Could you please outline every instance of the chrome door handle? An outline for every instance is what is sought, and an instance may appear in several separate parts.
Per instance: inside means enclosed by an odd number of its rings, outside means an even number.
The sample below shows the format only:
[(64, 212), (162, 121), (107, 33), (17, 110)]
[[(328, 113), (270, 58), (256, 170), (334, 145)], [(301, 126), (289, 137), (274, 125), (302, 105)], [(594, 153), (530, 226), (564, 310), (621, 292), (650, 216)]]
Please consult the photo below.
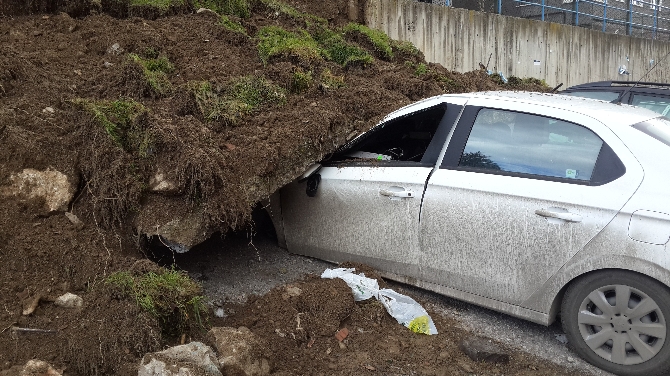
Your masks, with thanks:
[(413, 198), (415, 194), (411, 191), (404, 190), (400, 191), (386, 190), (380, 190), (380, 194), (383, 196), (391, 197), (391, 198), (395, 197), (400, 198)]
[(582, 216), (566, 211), (559, 211), (551, 210), (552, 208), (549, 209), (539, 209), (535, 211), (535, 215), (536, 214), (543, 217), (560, 219), (569, 222), (582, 222)]

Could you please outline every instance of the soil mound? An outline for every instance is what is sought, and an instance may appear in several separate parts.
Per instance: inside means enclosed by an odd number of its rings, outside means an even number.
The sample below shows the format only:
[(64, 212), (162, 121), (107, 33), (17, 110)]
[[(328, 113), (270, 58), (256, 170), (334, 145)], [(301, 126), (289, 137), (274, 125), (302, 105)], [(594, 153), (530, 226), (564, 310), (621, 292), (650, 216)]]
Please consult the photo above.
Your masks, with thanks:
[[(75, 375), (125, 374), (143, 353), (174, 339), (162, 338), (155, 318), (141, 316), (133, 301), (105, 299), (104, 282), (115, 271), (130, 269), (141, 253), (146, 234), (157, 235), (163, 244), (187, 249), (214, 232), (247, 227), (253, 206), (358, 133), (367, 130), (389, 112), (418, 99), (442, 93), (513, 88), (480, 71), (461, 74), (424, 61), (420, 52), (410, 45), (391, 40), (359, 25), (350, 25), (349, 0), (320, 3), (309, 1), (212, 1), (218, 13), (207, 11), (196, 13), (195, 2), (165, 11), (149, 7), (130, 9), (124, 1), (2, 1), (1, 17), (0, 35), (0, 187), (10, 186), (14, 175), (26, 169), (59, 171), (77, 188), (67, 207), (70, 218), (63, 211), (45, 212), (43, 199), (0, 195), (0, 330), (14, 326), (58, 331), (19, 337), (0, 336), (0, 371), (36, 357), (47, 360)], [(319, 336), (332, 331), (355, 307), (349, 299), (319, 300), (325, 294), (345, 294), (342, 286), (316, 284), (285, 310), (286, 325), (271, 329), (293, 334), (303, 343), (312, 337), (295, 332), (295, 310), (299, 311), (304, 332)], [(68, 291), (84, 297), (84, 307), (77, 311), (64, 311), (49, 302)], [(547, 90), (537, 80), (516, 80), (516, 89)], [(24, 303), (38, 296), (44, 297), (32, 314), (22, 315)]]

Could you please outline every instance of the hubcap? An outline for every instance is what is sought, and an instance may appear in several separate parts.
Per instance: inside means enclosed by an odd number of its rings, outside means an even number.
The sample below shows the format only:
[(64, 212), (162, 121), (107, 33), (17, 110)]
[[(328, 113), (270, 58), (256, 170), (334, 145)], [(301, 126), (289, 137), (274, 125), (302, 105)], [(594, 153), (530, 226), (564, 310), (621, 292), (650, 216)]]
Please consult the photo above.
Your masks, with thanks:
[(624, 285), (610, 285), (598, 289), (590, 293), (581, 304), (578, 316), (578, 323), (580, 332), (586, 344), (599, 356), (614, 363), (624, 365), (632, 365), (642, 363), (654, 357), (661, 349), (666, 338), (667, 330), (663, 314), (654, 300), (640, 290)]

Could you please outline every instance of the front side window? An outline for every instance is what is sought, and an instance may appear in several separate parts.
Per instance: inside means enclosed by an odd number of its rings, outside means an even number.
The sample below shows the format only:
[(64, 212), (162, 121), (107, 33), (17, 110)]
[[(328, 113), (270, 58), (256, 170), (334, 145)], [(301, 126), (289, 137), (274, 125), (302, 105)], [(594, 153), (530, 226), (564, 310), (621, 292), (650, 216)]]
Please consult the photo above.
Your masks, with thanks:
[(635, 94), (634, 93), (631, 105), (646, 108), (665, 116), (667, 115), (670, 109), (670, 99), (665, 98), (656, 96)]
[(603, 145), (603, 141), (591, 131), (581, 126), (572, 123), (540, 116), (494, 109), (483, 109), (479, 111), (459, 162), (459, 167), (494, 171), (526, 174), (583, 181), (590, 181), (598, 156)]
[(388, 121), (374, 128), (353, 141), (335, 154), (328, 162), (348, 161), (401, 162), (425, 162), (424, 155), (429, 148), (448, 107), (442, 104), (427, 109), (421, 110), (406, 116)]

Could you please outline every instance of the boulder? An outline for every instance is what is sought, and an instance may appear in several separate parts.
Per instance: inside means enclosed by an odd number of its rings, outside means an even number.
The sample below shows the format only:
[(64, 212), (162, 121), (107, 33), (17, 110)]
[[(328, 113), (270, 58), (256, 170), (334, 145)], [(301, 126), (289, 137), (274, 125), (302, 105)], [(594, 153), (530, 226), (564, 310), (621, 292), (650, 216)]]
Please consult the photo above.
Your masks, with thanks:
[(1, 189), (2, 194), (8, 196), (14, 196), (25, 199), (43, 198), (48, 212), (62, 211), (66, 211), (76, 192), (76, 183), (71, 181), (66, 175), (56, 170), (48, 169), (43, 171), (27, 168), (20, 172), (11, 175), (9, 179), (11, 184)]
[(219, 359), (223, 373), (227, 375), (262, 376), (270, 374), (270, 365), (268, 360), (263, 354), (265, 349), (259, 338), (254, 335), (247, 327), (241, 327), (237, 329), (228, 327), (213, 327), (208, 334), (210, 340), (214, 345), (219, 355)]
[(172, 347), (162, 351), (145, 355), (138, 370), (138, 376), (194, 376), (198, 375), (223, 376), (219, 369), (220, 364), (211, 348), (199, 342), (192, 342), (188, 344)]
[(155, 193), (170, 194), (177, 194), (181, 193), (178, 184), (169, 178), (166, 173), (159, 169), (155, 174), (149, 181), (149, 187), (150, 191)]
[(54, 305), (64, 308), (79, 308), (83, 306), (83, 299), (77, 295), (71, 293), (67, 293), (60, 296), (55, 300)]
[(61, 372), (53, 368), (49, 363), (39, 360), (34, 359), (28, 361), (18, 375), (23, 376), (62, 376)]

